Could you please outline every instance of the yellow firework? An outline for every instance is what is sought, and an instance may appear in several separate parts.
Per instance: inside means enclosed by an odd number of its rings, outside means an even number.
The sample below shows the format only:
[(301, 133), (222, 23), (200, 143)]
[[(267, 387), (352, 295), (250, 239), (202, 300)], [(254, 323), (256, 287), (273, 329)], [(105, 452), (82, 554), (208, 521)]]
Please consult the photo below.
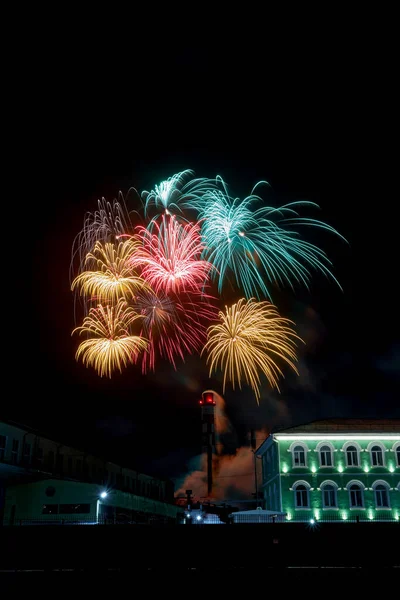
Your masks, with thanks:
[(94, 297), (98, 300), (113, 303), (122, 297), (128, 299), (133, 298), (136, 290), (148, 289), (148, 285), (142, 278), (138, 277), (128, 262), (138, 247), (138, 242), (130, 238), (117, 244), (96, 242), (93, 251), (86, 256), (86, 262), (95, 265), (95, 269), (83, 272), (75, 278), (72, 284), (72, 290), (80, 288), (81, 293), (87, 296)]
[(140, 352), (146, 350), (148, 345), (148, 340), (130, 334), (130, 327), (136, 320), (142, 318), (121, 298), (115, 306), (104, 306), (100, 305), (96, 308), (91, 308), (88, 315), (83, 321), (83, 325), (71, 332), (87, 333), (92, 337), (80, 343), (76, 355), (76, 360), (81, 359), (86, 366), (92, 366), (101, 377), (106, 376), (110, 377), (117, 368), (122, 373), (122, 367), (126, 367), (128, 363), (134, 362)]
[(280, 316), (275, 306), (266, 301), (258, 302), (253, 299), (246, 300), (243, 298), (231, 307), (226, 307), (226, 312), (219, 311), (220, 323), (209, 327), (207, 333), (208, 339), (203, 351), (208, 352), (207, 363), (210, 363), (210, 374), (220, 368), (224, 373), (223, 387), (224, 391), (227, 379), (231, 382), (234, 390), (237, 381), (240, 389), (243, 379), (251, 386), (258, 402), (260, 397), (260, 373), (264, 374), (272, 387), (276, 387), (279, 392), (278, 379), (284, 374), (275, 360), (282, 359), (298, 374), (297, 368), (294, 363), (297, 359), (296, 352), (296, 340), (302, 341), (291, 328), (292, 322)]

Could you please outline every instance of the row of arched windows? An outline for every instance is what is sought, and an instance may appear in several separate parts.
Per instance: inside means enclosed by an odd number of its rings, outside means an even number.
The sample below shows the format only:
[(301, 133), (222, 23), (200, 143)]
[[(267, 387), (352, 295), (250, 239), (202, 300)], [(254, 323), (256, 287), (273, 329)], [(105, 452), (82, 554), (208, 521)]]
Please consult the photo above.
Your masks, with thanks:
[[(371, 467), (385, 467), (385, 457), (386, 447), (380, 442), (374, 442), (369, 445), (367, 450), (370, 455), (370, 461)], [(347, 442), (342, 449), (344, 453), (347, 467), (361, 467), (360, 459), (361, 447), (355, 442)], [(310, 451), (305, 443), (300, 442), (298, 443), (293, 443), (290, 449), (292, 453), (292, 459), (293, 467), (307, 467), (307, 453)], [(318, 445), (316, 450), (319, 454), (320, 467), (334, 467), (334, 454), (335, 450), (332, 444), (327, 442)], [(395, 454), (397, 467), (400, 467), (400, 442), (397, 442), (392, 449)]]
[[(322, 496), (322, 507), (328, 509), (334, 509), (339, 508), (337, 494), (339, 487), (334, 481), (326, 481), (321, 484), (320, 489)], [(311, 487), (309, 483), (305, 481), (298, 481), (293, 486), (295, 508), (310, 508), (310, 493)], [(374, 492), (376, 508), (390, 508), (390, 497), (389, 493), (390, 487), (388, 483), (379, 479), (371, 485)], [(364, 494), (365, 486), (360, 481), (352, 481), (346, 486), (349, 496), (349, 508), (364, 508)], [(397, 487), (399, 491), (400, 482)]]

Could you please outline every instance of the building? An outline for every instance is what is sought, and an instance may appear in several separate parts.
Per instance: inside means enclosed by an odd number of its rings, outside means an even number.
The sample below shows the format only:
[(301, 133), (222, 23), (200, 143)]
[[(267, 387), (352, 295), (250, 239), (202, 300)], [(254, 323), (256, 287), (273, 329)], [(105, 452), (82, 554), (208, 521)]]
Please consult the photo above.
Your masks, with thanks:
[[(69, 518), (95, 520), (99, 517), (117, 519), (124, 513), (124, 520), (139, 521), (143, 522), (145, 517), (163, 517), (174, 520), (183, 510), (174, 505), (174, 487), (171, 481), (141, 473), (130, 468), (113, 463), (78, 449), (56, 442), (32, 429), (15, 423), (0, 421), (0, 522), (11, 523), (19, 523), (25, 520), (45, 520), (52, 519), (56, 513), (60, 520)], [(85, 510), (80, 514), (70, 507), (74, 504), (78, 506), (84, 506)], [(60, 511), (68, 507), (67, 513)]]
[(262, 487), (266, 509), (286, 513), (286, 519), (295, 521), (334, 520), (399, 520), (400, 514), (400, 419), (385, 420), (371, 419), (331, 419), (317, 421), (271, 433), (258, 449), (256, 455), (262, 459)]

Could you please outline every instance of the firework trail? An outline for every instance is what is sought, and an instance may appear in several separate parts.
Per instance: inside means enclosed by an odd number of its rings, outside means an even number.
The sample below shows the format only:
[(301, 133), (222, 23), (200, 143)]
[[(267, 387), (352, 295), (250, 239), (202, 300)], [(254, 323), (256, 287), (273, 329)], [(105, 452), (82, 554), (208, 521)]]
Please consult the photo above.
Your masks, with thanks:
[(291, 328), (292, 322), (279, 316), (277, 309), (267, 301), (257, 302), (253, 299), (246, 300), (243, 298), (231, 307), (226, 307), (226, 312), (219, 311), (220, 324), (209, 326), (207, 334), (208, 338), (203, 351), (208, 352), (207, 363), (210, 363), (210, 378), (213, 371), (223, 370), (223, 391), (225, 391), (226, 382), (230, 381), (234, 390), (236, 381), (241, 389), (242, 380), (252, 387), (258, 402), (260, 397), (260, 372), (266, 376), (271, 387), (276, 387), (279, 392), (278, 378), (284, 374), (275, 360), (280, 359), (284, 361), (298, 374), (294, 361), (296, 361), (296, 340), (302, 341)]
[(126, 300), (132, 299), (137, 291), (148, 287), (147, 283), (135, 273), (130, 263), (131, 258), (138, 248), (139, 243), (132, 238), (114, 243), (103, 244), (97, 241), (92, 252), (88, 253), (85, 262), (96, 270), (83, 271), (73, 280), (71, 290), (79, 289), (82, 294), (90, 298), (95, 298), (97, 302), (113, 303), (123, 296)]
[(212, 278), (218, 278), (218, 289), (220, 293), (227, 275), (232, 274), (238, 286), (244, 293), (247, 298), (260, 295), (272, 298), (267, 283), (275, 285), (288, 285), (293, 288), (295, 283), (307, 286), (313, 269), (331, 278), (340, 286), (330, 269), (331, 263), (324, 252), (315, 245), (300, 238), (299, 233), (291, 228), (301, 226), (311, 226), (328, 231), (344, 239), (334, 228), (321, 221), (300, 216), (297, 211), (302, 206), (319, 207), (312, 202), (298, 202), (286, 205), (279, 208), (263, 207), (255, 209), (254, 204), (262, 199), (253, 192), (260, 183), (253, 189), (251, 194), (242, 200), (229, 196), (225, 182), (218, 177), (222, 189), (208, 192), (200, 212), (201, 222), (201, 234), (204, 245), (203, 257), (212, 263), (215, 268), (211, 273)]
[(120, 299), (115, 306), (104, 306), (100, 305), (96, 308), (91, 308), (88, 315), (84, 318), (83, 325), (77, 328), (72, 332), (86, 333), (91, 337), (81, 342), (76, 353), (76, 360), (82, 359), (83, 363), (94, 368), (100, 377), (107, 376), (111, 378), (113, 372), (118, 369), (122, 373), (122, 367), (126, 367), (128, 363), (132, 363), (140, 352), (146, 350), (149, 342), (141, 336), (131, 335), (130, 328), (133, 323), (142, 318), (129, 307), (124, 299)]
[(150, 370), (154, 371), (157, 357), (163, 358), (169, 361), (176, 371), (176, 363), (177, 359), (185, 360), (185, 354), (199, 353), (207, 340), (207, 326), (217, 319), (218, 309), (213, 302), (214, 298), (203, 293), (192, 293), (179, 296), (172, 293), (168, 295), (162, 291), (157, 292), (145, 290), (136, 294), (133, 304), (134, 310), (143, 317), (141, 334), (149, 340), (148, 352), (141, 355), (142, 370), (143, 374)]
[(202, 290), (207, 283), (212, 266), (208, 261), (201, 258), (204, 247), (201, 241), (199, 223), (181, 225), (174, 216), (163, 215), (161, 224), (154, 223), (154, 227), (150, 230), (140, 226), (136, 228), (137, 232), (136, 237), (140, 244), (130, 261), (132, 267), (139, 270), (141, 277), (147, 281), (156, 292), (163, 291), (167, 293), (190, 292), (197, 292)]

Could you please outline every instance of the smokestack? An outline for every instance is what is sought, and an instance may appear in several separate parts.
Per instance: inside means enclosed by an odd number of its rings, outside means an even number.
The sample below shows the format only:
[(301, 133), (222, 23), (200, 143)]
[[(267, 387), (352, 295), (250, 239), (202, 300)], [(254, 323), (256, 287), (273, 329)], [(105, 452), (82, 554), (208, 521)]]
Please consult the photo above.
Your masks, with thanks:
[(202, 438), (202, 453), (205, 453), (207, 457), (207, 493), (209, 497), (211, 495), (213, 483), (212, 478), (212, 469), (213, 455), (215, 452), (215, 409), (216, 403), (214, 397), (214, 392), (210, 390), (202, 392), (202, 399), (198, 402), (201, 406)]

